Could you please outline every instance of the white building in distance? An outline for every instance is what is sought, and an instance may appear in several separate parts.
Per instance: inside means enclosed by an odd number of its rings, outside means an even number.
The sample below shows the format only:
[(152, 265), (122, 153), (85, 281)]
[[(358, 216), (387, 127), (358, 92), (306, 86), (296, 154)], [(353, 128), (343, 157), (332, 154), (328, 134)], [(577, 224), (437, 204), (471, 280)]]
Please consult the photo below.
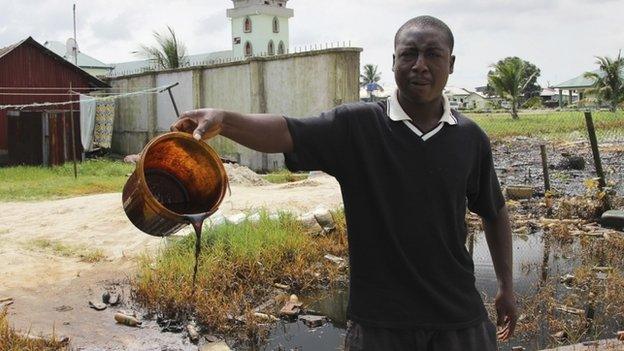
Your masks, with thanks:
[[(234, 7), (226, 10), (227, 16), (231, 21), (232, 50), (201, 54), (187, 55), (188, 65), (208, 64), (230, 60), (241, 60), (247, 57), (287, 54), (289, 46), (289, 19), (294, 16), (294, 10), (286, 7), (288, 0), (232, 0)], [(110, 75), (115, 76), (137, 73), (144, 71), (157, 69), (149, 59), (113, 64), (114, 68)]]

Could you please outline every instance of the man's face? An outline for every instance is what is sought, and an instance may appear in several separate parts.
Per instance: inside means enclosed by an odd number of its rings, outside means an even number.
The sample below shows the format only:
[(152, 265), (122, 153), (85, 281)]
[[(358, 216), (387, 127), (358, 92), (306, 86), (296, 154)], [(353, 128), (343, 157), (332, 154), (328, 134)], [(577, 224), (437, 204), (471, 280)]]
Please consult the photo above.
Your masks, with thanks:
[(443, 32), (435, 28), (419, 26), (413, 26), (401, 32), (396, 42), (395, 53), (393, 57), (393, 68), (396, 83), (402, 97), (416, 103), (424, 103), (433, 101), (441, 95), (449, 76), (453, 71), (455, 58), (451, 53), (450, 45), (447, 38)]

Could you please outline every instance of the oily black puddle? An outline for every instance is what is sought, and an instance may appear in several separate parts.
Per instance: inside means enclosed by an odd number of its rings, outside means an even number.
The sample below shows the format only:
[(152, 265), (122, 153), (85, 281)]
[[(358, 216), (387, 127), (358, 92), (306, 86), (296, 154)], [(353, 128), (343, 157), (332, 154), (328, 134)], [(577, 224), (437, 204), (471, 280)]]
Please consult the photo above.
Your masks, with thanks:
[[(571, 290), (558, 282), (559, 277), (570, 273), (581, 264), (579, 243), (575, 242), (563, 248), (544, 239), (544, 235), (540, 232), (530, 235), (513, 235), (514, 263), (514, 284), (516, 292), (521, 300), (533, 297), (541, 285), (554, 281), (555, 299), (564, 300)], [(299, 321), (291, 322), (279, 321), (271, 329), (268, 337), (263, 344), (245, 350), (336, 350), (342, 347), (346, 330), (346, 322), (345, 318), (348, 298), (348, 291), (344, 289), (335, 289), (320, 294), (300, 297), (313, 309), (329, 317), (329, 321), (319, 328), (310, 328)], [(492, 304), (498, 287), (485, 237), (481, 233), (476, 236), (473, 253), (477, 289), (483, 294), (486, 304)], [(551, 336), (553, 332), (544, 324), (540, 329), (530, 333), (517, 333), (513, 340), (499, 344), (500, 350), (508, 350), (515, 346), (524, 346), (528, 350), (536, 350), (555, 345)], [(617, 320), (612, 320), (603, 328), (608, 334), (618, 330)], [(523, 312), (522, 305), (519, 313)]]

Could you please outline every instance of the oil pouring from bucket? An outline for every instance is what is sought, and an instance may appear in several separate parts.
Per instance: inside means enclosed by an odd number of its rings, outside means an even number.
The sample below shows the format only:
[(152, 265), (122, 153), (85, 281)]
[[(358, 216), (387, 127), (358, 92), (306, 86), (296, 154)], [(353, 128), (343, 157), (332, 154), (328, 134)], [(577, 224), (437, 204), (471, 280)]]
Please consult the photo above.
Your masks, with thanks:
[(171, 235), (189, 224), (194, 227), (196, 235), (195, 252), (195, 263), (193, 277), (193, 291), (194, 291), (201, 245), (201, 233), (204, 220), (217, 211), (228, 188), (228, 179), (221, 160), (216, 152), (205, 143), (194, 139), (190, 134), (179, 132), (172, 132), (157, 137), (149, 142), (144, 149), (134, 171), (124, 186), (122, 197), (124, 210), (132, 223), (139, 229), (148, 234), (161, 237)]

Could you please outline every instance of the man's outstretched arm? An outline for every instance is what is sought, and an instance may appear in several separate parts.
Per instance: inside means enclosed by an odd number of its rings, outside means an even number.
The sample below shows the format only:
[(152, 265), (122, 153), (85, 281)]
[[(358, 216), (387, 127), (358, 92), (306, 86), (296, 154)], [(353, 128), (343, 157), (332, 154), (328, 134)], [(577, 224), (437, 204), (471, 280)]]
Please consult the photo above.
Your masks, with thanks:
[(517, 315), (515, 299), (513, 288), (513, 264), (511, 231), (507, 208), (504, 206), (498, 213), (495, 219), (482, 219), (487, 241), (499, 285), (499, 290), (495, 300), (497, 316), (497, 324), (500, 328), (498, 332), (499, 339), (504, 341), (509, 339), (512, 335), (514, 331), (517, 319)]
[(219, 134), (245, 146), (258, 151), (269, 153), (284, 153), (293, 151), (293, 142), (285, 118), (279, 115), (265, 114), (244, 114), (216, 109), (201, 109), (184, 112), (180, 117), (171, 127), (171, 131), (178, 131), (190, 133), (198, 140), (207, 139)]

